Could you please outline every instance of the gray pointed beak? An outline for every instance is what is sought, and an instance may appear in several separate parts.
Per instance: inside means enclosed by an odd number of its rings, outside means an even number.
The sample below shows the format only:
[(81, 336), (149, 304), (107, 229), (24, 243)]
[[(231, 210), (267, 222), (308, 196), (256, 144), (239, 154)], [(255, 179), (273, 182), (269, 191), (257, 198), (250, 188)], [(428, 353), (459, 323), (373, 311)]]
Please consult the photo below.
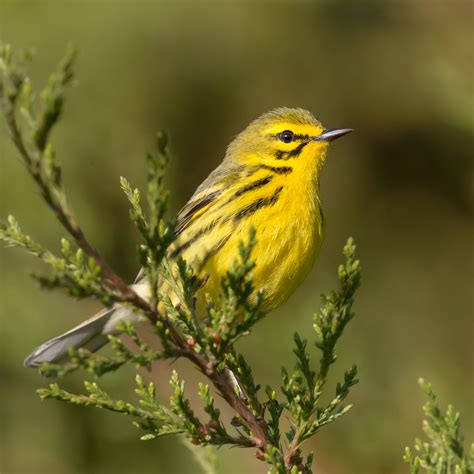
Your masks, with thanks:
[(343, 128), (339, 129), (326, 129), (319, 135), (313, 138), (314, 141), (325, 141), (330, 142), (347, 134), (352, 132), (354, 130), (352, 129), (346, 128)]

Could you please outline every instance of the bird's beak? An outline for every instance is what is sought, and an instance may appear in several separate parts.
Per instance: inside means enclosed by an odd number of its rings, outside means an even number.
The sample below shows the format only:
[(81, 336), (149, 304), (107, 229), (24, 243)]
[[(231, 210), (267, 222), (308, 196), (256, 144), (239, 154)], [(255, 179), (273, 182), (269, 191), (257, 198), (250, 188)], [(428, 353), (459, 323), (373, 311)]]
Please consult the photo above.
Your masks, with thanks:
[(346, 128), (343, 128), (339, 129), (326, 129), (319, 135), (314, 137), (313, 140), (316, 141), (330, 142), (349, 133), (350, 133), (354, 130), (352, 129)]

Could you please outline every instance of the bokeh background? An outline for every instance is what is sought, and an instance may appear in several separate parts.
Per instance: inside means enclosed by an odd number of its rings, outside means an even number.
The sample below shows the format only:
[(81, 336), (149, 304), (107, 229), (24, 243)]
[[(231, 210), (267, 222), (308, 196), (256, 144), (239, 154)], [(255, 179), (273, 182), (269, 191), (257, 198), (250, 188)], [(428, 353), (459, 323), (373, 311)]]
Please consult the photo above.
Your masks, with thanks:
[[(473, 2), (454, 0), (371, 0), (259, 1), (33, 1), (3, 0), (0, 5), (1, 38), (17, 47), (35, 47), (37, 54), (30, 71), (37, 87), (43, 84), (70, 41), (78, 47), (77, 84), (69, 93), (64, 119), (54, 134), (54, 144), (63, 163), (65, 180), (77, 215), (91, 241), (126, 279), (132, 280), (138, 268), (134, 251), (139, 238), (128, 219), (128, 206), (117, 184), (122, 174), (138, 187), (144, 185), (144, 155), (153, 145), (154, 131), (163, 127), (171, 133), (173, 157), (168, 177), (173, 212), (178, 210), (205, 176), (219, 163), (231, 138), (260, 113), (281, 105), (304, 107), (314, 112), (327, 127), (353, 127), (356, 131), (333, 146), (320, 184), (328, 227), (318, 266), (289, 302), (261, 323), (239, 347), (249, 359), (260, 382), (278, 385), (281, 364), (290, 365), (292, 332), (296, 330), (311, 338), (311, 315), (319, 306), (319, 294), (334, 286), (342, 247), (348, 235), (354, 236), (363, 265), (363, 285), (357, 297), (355, 316), (342, 340), (334, 380), (353, 363), (358, 363), (361, 381), (349, 399), (355, 406), (349, 415), (321, 432), (307, 447), (315, 450), (315, 473), (397, 474), (408, 472), (401, 459), (404, 447), (420, 435), (423, 397), (416, 382), (420, 375), (432, 381), (443, 405), (450, 401), (461, 411), (466, 439), (473, 440), (473, 222)], [(42, 292), (27, 274), (42, 269), (35, 260), (19, 251), (1, 248), (0, 469), (1, 473), (198, 473), (188, 450), (173, 438), (144, 443), (127, 419), (108, 413), (39, 400), (34, 389), (47, 383), (34, 372), (22, 368), (22, 359), (38, 344), (72, 326), (98, 308), (93, 302), (75, 302), (60, 294)], [(24, 172), (2, 122), (0, 126), (0, 182), (1, 214), (14, 213), (26, 231), (54, 250), (63, 232)], [(248, 451), (220, 449), (222, 473), (264, 473), (267, 468)], [(105, 378), (104, 385), (119, 396), (132, 398), (133, 369)], [(153, 373), (163, 399), (169, 394), (168, 377), (172, 367), (162, 363)], [(199, 375), (185, 363), (176, 365), (192, 396)], [(73, 377), (64, 384), (80, 390), (80, 378)]]

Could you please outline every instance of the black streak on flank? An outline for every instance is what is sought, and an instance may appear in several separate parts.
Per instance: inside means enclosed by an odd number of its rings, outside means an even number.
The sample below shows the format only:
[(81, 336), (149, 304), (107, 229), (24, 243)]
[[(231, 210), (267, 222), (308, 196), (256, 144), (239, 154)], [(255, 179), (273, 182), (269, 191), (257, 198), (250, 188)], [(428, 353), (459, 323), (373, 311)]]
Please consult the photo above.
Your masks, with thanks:
[(276, 190), (272, 196), (264, 198), (260, 198), (245, 207), (235, 214), (234, 221), (236, 222), (255, 213), (255, 212), (264, 207), (273, 206), (278, 200), (280, 194), (283, 188), (283, 185), (276, 189)]
[(174, 258), (181, 254), (184, 250), (188, 249), (192, 244), (209, 232), (221, 221), (220, 217), (214, 220), (205, 227), (202, 228), (198, 231), (190, 238), (174, 250), (171, 255), (171, 258)]
[[(273, 179), (273, 174), (265, 177), (258, 180), (252, 182), (240, 188), (224, 203), (217, 209), (221, 209), (226, 206), (237, 198), (243, 195), (248, 192), (261, 188), (267, 184)], [(228, 218), (225, 218), (223, 223), (227, 222)], [(258, 172), (259, 167), (254, 170)]]
[(252, 182), (238, 189), (234, 195), (234, 197), (238, 197), (248, 192), (259, 188), (262, 187), (270, 182), (273, 178), (271, 175)]
[(294, 168), (288, 166), (274, 167), (267, 165), (263, 164), (258, 167), (275, 173), (276, 174), (288, 174), (292, 172)]

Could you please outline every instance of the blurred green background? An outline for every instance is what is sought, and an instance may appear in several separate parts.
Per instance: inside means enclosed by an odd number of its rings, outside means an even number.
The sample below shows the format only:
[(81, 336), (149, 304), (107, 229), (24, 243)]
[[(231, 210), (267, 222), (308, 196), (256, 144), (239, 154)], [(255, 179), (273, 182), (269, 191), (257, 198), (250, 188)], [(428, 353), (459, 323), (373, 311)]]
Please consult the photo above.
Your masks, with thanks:
[[(258, 380), (278, 385), (281, 364), (290, 365), (293, 330), (312, 338), (311, 315), (319, 306), (319, 294), (335, 285), (341, 249), (348, 235), (354, 236), (363, 265), (363, 285), (356, 302), (357, 315), (342, 339), (335, 375), (357, 362), (361, 381), (349, 399), (355, 406), (348, 416), (324, 430), (307, 448), (314, 449), (316, 473), (407, 473), (401, 458), (404, 447), (420, 435), (423, 397), (416, 382), (420, 375), (432, 381), (443, 405), (450, 401), (461, 411), (466, 439), (473, 440), (473, 234), (473, 5), (472, 1), (412, 0), (314, 1), (25, 1), (3, 0), (0, 4), (1, 38), (17, 47), (35, 47), (38, 53), (30, 70), (36, 86), (41, 86), (70, 41), (78, 47), (77, 84), (69, 93), (64, 119), (53, 137), (74, 208), (91, 241), (123, 276), (131, 281), (138, 269), (134, 251), (139, 239), (128, 219), (128, 206), (118, 186), (121, 174), (140, 187), (144, 185), (144, 155), (153, 145), (154, 130), (164, 127), (171, 133), (173, 160), (168, 177), (173, 212), (180, 208), (203, 178), (219, 163), (231, 138), (260, 113), (281, 105), (307, 107), (329, 127), (353, 127), (356, 131), (333, 146), (320, 184), (327, 221), (326, 238), (318, 264), (309, 278), (284, 307), (268, 317), (239, 347), (253, 364)], [(34, 389), (46, 383), (33, 371), (22, 369), (22, 359), (39, 343), (67, 329), (98, 308), (93, 302), (75, 302), (60, 294), (42, 292), (27, 274), (41, 269), (37, 262), (19, 251), (1, 248), (1, 365), (0, 472), (5, 473), (198, 473), (187, 449), (173, 438), (144, 443), (127, 419), (107, 413), (38, 400)], [(40, 198), (18, 160), (2, 121), (0, 127), (1, 217), (13, 212), (28, 233), (55, 250), (64, 232)], [(264, 473), (267, 467), (248, 452), (223, 448), (219, 452), (222, 473)], [(133, 369), (127, 370), (102, 382), (119, 396), (132, 398)], [(182, 363), (173, 365), (187, 381), (190, 397), (200, 376), (193, 369)], [(153, 374), (165, 399), (171, 366), (162, 363)], [(80, 390), (80, 378), (70, 378), (64, 384)]]

